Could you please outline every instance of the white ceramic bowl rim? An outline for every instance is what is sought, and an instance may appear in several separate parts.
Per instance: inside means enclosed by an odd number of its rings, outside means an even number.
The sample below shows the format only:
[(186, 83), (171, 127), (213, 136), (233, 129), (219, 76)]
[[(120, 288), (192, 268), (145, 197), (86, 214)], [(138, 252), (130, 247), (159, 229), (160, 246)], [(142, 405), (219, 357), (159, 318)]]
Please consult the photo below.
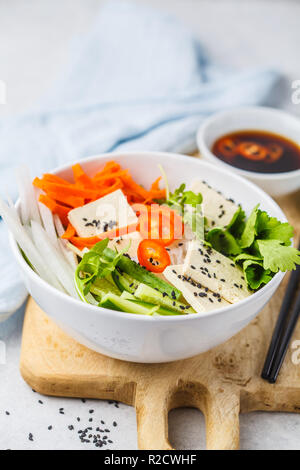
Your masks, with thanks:
[[(300, 119), (282, 110), (262, 106), (260, 107), (247, 107), (235, 108), (231, 110), (223, 111), (219, 112), (208, 118), (204, 122), (200, 127), (197, 133), (197, 141), (202, 143), (203, 147), (205, 147), (210, 156), (211, 160), (214, 160), (224, 167), (233, 169), (243, 176), (252, 178), (270, 180), (281, 180), (285, 178), (288, 179), (294, 177), (299, 174), (300, 178), (300, 169), (286, 172), (272, 173), (263, 173), (254, 171), (250, 171), (239, 168), (229, 164), (215, 156), (211, 149), (206, 145), (204, 136), (208, 127), (218, 119), (234, 113), (240, 113), (259, 112), (263, 113), (264, 112), (268, 113), (272, 112), (273, 116), (277, 114), (279, 118), (283, 117), (292, 121), (299, 126), (299, 134), (300, 132)], [(223, 137), (221, 133), (219, 137)], [(201, 147), (199, 143), (197, 147)]]
[[(274, 284), (279, 284), (286, 273), (278, 272), (268, 284), (250, 296), (234, 304), (205, 313), (176, 316), (158, 316), (154, 317), (145, 315), (141, 315), (122, 312), (106, 309), (81, 302), (60, 291), (55, 288), (42, 279), (39, 275), (32, 270), (23, 257), (13, 236), (9, 234), (10, 245), (15, 256), (29, 277), (33, 277), (37, 283), (41, 285), (52, 294), (62, 298), (72, 305), (79, 302), (87, 309), (91, 309), (101, 315), (102, 311), (109, 312), (116, 317), (134, 319), (140, 321), (165, 322), (178, 322), (195, 320), (200, 314), (201, 318), (216, 316), (220, 315), (229, 311), (233, 311), (247, 305), (249, 302), (253, 301), (264, 294), (267, 289), (271, 290)], [(126, 152), (118, 152), (103, 154), (96, 156), (92, 156), (54, 169), (51, 173), (57, 173), (66, 170), (76, 163), (85, 163), (99, 159), (111, 158), (122, 157), (126, 158), (127, 155), (139, 155), (145, 158), (154, 154), (159, 156), (176, 160), (185, 160), (193, 157), (188, 157), (184, 155), (163, 152), (130, 151)], [(288, 221), (276, 202), (262, 190), (252, 183), (236, 174), (215, 166), (205, 161), (199, 160), (199, 164), (213, 169), (241, 181), (245, 185), (256, 191), (261, 196), (261, 200), (268, 200), (268, 203), (281, 212), (283, 221)], [(19, 203), (17, 200), (16, 206), (18, 209)]]

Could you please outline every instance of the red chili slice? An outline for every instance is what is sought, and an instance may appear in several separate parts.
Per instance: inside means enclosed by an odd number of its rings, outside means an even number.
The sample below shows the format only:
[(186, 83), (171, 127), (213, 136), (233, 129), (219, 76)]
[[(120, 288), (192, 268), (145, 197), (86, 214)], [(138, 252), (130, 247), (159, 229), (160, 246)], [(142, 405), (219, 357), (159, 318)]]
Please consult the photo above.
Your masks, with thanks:
[(268, 144), (266, 148), (267, 148), (266, 162), (269, 163), (273, 163), (280, 159), (283, 153), (283, 149), (279, 144), (275, 143), (270, 143), (272, 144)]
[(241, 142), (237, 148), (237, 152), (245, 158), (246, 158), (253, 161), (260, 161), (265, 159), (267, 155), (267, 149), (259, 144), (258, 143), (249, 141), (249, 142)]
[(160, 243), (156, 241), (152, 240), (142, 240), (139, 245), (137, 252), (139, 263), (143, 266), (148, 270), (155, 273), (160, 273), (164, 271), (166, 267), (171, 264), (170, 256), (164, 246)]
[(230, 159), (234, 158), (237, 154), (237, 146), (234, 140), (230, 138), (226, 137), (220, 140), (217, 145), (217, 149), (225, 158)]

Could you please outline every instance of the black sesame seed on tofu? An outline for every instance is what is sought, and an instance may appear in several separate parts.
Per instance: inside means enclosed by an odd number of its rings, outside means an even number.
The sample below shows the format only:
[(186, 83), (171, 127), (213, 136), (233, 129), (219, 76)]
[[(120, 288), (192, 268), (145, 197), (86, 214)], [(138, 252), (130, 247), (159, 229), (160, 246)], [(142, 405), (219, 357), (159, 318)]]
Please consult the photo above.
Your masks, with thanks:
[(226, 282), (225, 279), (221, 278), (223, 279), (220, 279), (221, 282)]
[(208, 298), (211, 303), (213, 303), (213, 299), (209, 297), (210, 298)]
[(197, 292), (195, 292), (193, 293), (196, 298), (198, 294), (197, 293)]
[(195, 270), (197, 268), (193, 265), (189, 266), (191, 267), (191, 269)]
[(199, 295), (201, 297), (207, 297), (207, 294), (204, 292), (200, 292)]
[(221, 261), (217, 259), (216, 262), (216, 263), (221, 264)]
[(233, 263), (231, 263), (230, 266), (235, 267), (235, 264)]

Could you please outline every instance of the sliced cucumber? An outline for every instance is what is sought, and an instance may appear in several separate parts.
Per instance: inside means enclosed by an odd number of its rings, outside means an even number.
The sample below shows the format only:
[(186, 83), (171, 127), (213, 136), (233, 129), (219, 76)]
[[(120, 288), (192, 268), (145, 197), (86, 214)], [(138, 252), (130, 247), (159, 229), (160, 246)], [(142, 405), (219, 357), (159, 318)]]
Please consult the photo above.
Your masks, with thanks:
[(113, 282), (111, 282), (104, 278), (103, 279), (99, 278), (97, 278), (91, 287), (90, 292), (95, 295), (96, 295), (98, 299), (100, 296), (101, 300), (103, 296), (109, 293), (112, 293), (116, 295), (120, 296), (121, 293), (117, 287)]
[(144, 315), (151, 315), (155, 313), (159, 308), (159, 306), (152, 305), (151, 307), (146, 306), (142, 305), (138, 302), (131, 301), (110, 293), (105, 295), (102, 299), (100, 306), (106, 308), (122, 311), (128, 313), (132, 313)]
[(145, 302), (148, 302), (154, 304), (158, 304), (180, 313), (195, 313), (195, 310), (190, 306), (182, 303), (176, 300), (174, 296), (170, 297), (165, 293), (163, 294), (145, 284), (141, 283), (136, 290), (134, 295), (139, 299)]
[(139, 283), (139, 282), (134, 279), (134, 278), (118, 269), (114, 271), (112, 275), (114, 282), (120, 291), (123, 292), (124, 290), (133, 294), (137, 288)]
[[(182, 293), (176, 288), (167, 282), (159, 278), (152, 273), (148, 271), (140, 265), (135, 262), (125, 255), (123, 255), (117, 263), (117, 265), (122, 271), (138, 281), (150, 286), (155, 289), (157, 289), (162, 293), (166, 292), (170, 297), (175, 296), (176, 299), (179, 299)], [(103, 255), (110, 260), (114, 259), (115, 253), (112, 249), (107, 248), (103, 251)]]
[(102, 301), (99, 305), (102, 307), (125, 312), (129, 313), (133, 313), (147, 315), (152, 315), (171, 316), (183, 314), (172, 310), (171, 310), (163, 306), (156, 305), (139, 300), (127, 291), (123, 291), (121, 296), (116, 298), (109, 294), (103, 297)]
[(128, 300), (138, 301), (137, 300), (137, 298), (132, 294), (131, 293), (124, 290), (121, 295), (121, 298)]

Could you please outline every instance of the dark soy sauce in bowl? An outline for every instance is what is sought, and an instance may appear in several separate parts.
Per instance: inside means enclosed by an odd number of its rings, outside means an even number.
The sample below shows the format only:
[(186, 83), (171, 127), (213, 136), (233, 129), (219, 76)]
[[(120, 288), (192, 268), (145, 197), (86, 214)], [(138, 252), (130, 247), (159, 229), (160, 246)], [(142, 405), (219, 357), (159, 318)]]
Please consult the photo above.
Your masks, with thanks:
[(240, 169), (248, 171), (264, 173), (278, 173), (294, 171), (300, 169), (300, 146), (296, 143), (283, 136), (263, 131), (247, 130), (227, 134), (221, 137), (213, 144), (212, 151), (216, 157), (229, 164)]

